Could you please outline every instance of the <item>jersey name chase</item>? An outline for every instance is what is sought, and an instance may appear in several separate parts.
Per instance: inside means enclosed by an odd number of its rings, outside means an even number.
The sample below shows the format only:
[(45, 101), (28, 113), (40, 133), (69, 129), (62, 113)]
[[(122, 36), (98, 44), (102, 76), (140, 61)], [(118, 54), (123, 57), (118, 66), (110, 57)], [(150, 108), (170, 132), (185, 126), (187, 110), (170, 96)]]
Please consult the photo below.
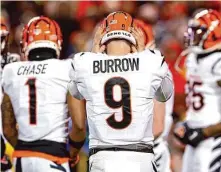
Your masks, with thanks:
[(27, 66), (22, 66), (18, 68), (17, 75), (24, 75), (39, 74), (45, 74), (45, 70), (47, 69), (47, 65), (49, 64), (42, 64), (34, 65), (35, 64)]
[(135, 71), (137, 71), (139, 70), (139, 58), (123, 58), (121, 59), (115, 59), (101, 60), (97, 60), (93, 61), (93, 72), (94, 74), (101, 73), (120, 72)]

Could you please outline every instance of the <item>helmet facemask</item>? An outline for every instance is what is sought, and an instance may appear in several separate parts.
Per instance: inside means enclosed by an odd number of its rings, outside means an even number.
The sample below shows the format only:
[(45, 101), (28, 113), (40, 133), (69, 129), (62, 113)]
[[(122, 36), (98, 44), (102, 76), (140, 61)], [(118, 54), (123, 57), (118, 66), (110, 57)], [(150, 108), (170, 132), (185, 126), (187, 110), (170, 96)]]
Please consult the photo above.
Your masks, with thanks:
[(187, 44), (187, 46), (198, 46), (202, 47), (202, 46), (204, 42), (204, 38), (206, 33), (207, 33), (207, 29), (206, 25), (200, 25), (198, 21), (191, 20), (187, 31), (184, 35), (184, 38)]

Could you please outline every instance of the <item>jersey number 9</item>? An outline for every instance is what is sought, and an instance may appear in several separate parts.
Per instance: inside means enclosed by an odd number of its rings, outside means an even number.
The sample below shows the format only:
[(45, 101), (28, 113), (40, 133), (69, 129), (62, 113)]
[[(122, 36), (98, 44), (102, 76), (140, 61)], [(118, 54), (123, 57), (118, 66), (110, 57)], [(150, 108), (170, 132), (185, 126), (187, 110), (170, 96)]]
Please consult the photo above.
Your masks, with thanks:
[[(105, 83), (104, 88), (104, 96), (105, 102), (107, 105), (109, 107), (113, 109), (122, 108), (122, 116), (123, 116), (121, 121), (117, 121), (115, 118), (115, 114), (114, 113), (109, 117), (105, 120), (108, 124), (110, 126), (115, 129), (123, 129), (130, 125), (132, 118), (131, 109), (130, 90), (130, 86), (128, 82), (124, 78), (120, 77), (115, 77), (110, 79)], [(114, 100), (113, 94), (114, 96), (114, 89), (113, 89), (115, 85), (119, 85), (121, 88), (121, 100), (118, 101)]]

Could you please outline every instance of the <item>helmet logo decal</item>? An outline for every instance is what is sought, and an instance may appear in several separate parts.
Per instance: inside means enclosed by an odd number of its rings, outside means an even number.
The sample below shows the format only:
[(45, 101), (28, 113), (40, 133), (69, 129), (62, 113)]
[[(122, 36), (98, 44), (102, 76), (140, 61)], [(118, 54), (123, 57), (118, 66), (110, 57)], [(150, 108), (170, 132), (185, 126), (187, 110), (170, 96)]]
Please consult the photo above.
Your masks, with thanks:
[(117, 20), (111, 20), (109, 24), (111, 25), (112, 24), (117, 24)]
[(35, 35), (37, 35), (41, 34), (42, 30), (41, 32), (41, 29), (34, 29), (33, 31)]

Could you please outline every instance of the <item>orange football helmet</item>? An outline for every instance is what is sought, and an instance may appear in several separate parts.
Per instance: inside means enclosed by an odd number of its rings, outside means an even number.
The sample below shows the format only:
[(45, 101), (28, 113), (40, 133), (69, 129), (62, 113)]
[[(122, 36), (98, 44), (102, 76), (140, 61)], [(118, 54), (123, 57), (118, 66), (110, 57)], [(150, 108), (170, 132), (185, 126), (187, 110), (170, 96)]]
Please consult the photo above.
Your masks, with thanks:
[(59, 25), (53, 20), (43, 16), (39, 16), (31, 19), (27, 25), (23, 28), (22, 35), (21, 45), (22, 51), (25, 55), (26, 59), (28, 56), (30, 51), (37, 48), (49, 48), (55, 50), (56, 52), (57, 57), (59, 57), (63, 40), (61, 31)]
[(112, 39), (124, 39), (130, 42), (135, 45), (136, 45), (136, 41), (132, 34), (131, 33), (133, 25), (133, 19), (130, 14), (127, 13), (122, 11), (116, 11), (118, 12), (114, 12), (108, 15), (104, 21), (103, 25), (106, 32), (101, 41), (101, 44), (103, 44)]
[(134, 19), (134, 24), (138, 26), (136, 27), (140, 27), (143, 31), (146, 37), (144, 38), (146, 38), (145, 45), (146, 45), (145, 48), (155, 48), (155, 42), (153, 30), (151, 25), (149, 24), (147, 24), (141, 20), (137, 19)]
[(217, 44), (221, 43), (221, 13), (215, 10), (203, 10), (196, 14), (193, 19), (190, 20), (188, 24), (188, 29), (186, 34), (185, 32), (186, 43), (190, 46), (198, 46), (202, 48), (203, 49), (208, 49), (216, 45)]
[(1, 18), (1, 22), (0, 20), (1, 24), (0, 30), (1, 42), (1, 54), (5, 51), (8, 43), (9, 35), (9, 31), (4, 21), (5, 20)]
[(184, 42), (187, 48), (179, 55), (175, 63), (175, 68), (179, 74), (180, 73), (184, 77), (186, 72), (186, 67), (182, 63), (186, 57), (190, 52), (201, 53), (207, 53), (221, 48), (221, 13), (215, 10), (209, 10), (204, 10), (199, 12), (195, 15), (193, 19), (190, 20), (188, 24), (188, 28), (187, 32), (184, 33)]

